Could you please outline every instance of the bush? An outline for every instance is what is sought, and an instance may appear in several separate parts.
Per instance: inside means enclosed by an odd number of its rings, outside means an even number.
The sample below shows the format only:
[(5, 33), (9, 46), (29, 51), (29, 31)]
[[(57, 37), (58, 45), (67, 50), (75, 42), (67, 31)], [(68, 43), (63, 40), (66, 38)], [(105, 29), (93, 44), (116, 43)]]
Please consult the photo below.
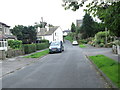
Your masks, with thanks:
[(116, 45), (120, 45), (120, 41), (119, 40), (115, 40), (113, 43)]
[(49, 43), (38, 43), (40, 44), (36, 44), (36, 48), (37, 50), (41, 50), (49, 47)]
[(22, 41), (18, 40), (8, 40), (8, 46), (10, 46), (10, 48), (15, 49), (21, 49), (22, 45)]
[(99, 45), (100, 47), (104, 47), (104, 43), (100, 43)]
[(25, 54), (27, 54), (37, 51), (35, 50), (40, 50), (45, 49), (49, 47), (49, 43), (47, 41), (46, 43), (42, 43), (32, 44), (24, 44), (23, 46)]
[(23, 46), (25, 54), (28, 54), (36, 51), (36, 44), (24, 44)]
[(104, 46), (108, 48), (113, 47), (111, 46), (115, 44), (112, 43), (108, 43)]
[(87, 44), (88, 43), (87, 40), (83, 39), (84, 40), (78, 40), (78, 43), (81, 44)]
[(40, 40), (40, 43), (49, 43), (49, 40), (47, 40), (43, 39), (45, 40)]

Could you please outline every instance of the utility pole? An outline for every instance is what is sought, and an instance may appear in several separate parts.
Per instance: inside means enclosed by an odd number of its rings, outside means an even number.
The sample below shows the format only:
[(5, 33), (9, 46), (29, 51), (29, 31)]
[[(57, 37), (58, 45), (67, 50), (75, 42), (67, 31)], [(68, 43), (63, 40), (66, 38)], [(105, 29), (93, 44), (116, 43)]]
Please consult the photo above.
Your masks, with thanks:
[(107, 28), (105, 28), (106, 36), (106, 45), (107, 43)]
[(41, 17), (42, 24), (42, 28), (44, 28), (43, 17)]

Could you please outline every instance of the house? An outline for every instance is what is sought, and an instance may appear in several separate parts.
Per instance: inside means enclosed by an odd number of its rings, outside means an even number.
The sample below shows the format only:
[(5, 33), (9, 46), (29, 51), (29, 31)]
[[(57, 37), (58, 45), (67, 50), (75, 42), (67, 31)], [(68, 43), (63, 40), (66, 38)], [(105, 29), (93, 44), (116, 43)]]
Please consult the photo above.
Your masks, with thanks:
[(9, 28), (11, 27), (9, 26), (4, 23), (0, 22), (0, 50), (4, 50), (7, 51), (7, 45), (8, 47), (7, 41), (9, 40), (13, 40), (17, 38), (11, 34), (13, 33), (11, 33)]
[(57, 41), (62, 41), (63, 43), (63, 32), (60, 26), (55, 26), (53, 27), (48, 27), (50, 28), (46, 27), (48, 28), (43, 28), (37, 29), (37, 40), (42, 40), (45, 39), (50, 41), (48, 42)]
[(42, 28), (38, 27), (36, 31), (37, 33), (37, 38), (38, 42), (39, 40), (43, 40), (46, 32), (47, 32), (47, 28)]
[(82, 25), (83, 20), (76, 20), (76, 25), (77, 27), (81, 27)]
[(64, 30), (63, 32), (63, 36), (66, 36), (70, 33), (72, 32), (69, 30)]

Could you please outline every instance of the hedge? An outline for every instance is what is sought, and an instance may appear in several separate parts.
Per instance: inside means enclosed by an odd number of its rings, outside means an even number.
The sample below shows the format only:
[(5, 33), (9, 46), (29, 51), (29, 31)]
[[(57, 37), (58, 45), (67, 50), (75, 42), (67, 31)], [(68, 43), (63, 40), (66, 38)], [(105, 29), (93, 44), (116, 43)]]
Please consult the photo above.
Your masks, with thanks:
[(22, 41), (18, 40), (8, 40), (8, 46), (10, 46), (10, 48), (15, 49), (21, 49), (22, 45)]
[(36, 44), (24, 44), (23, 46), (25, 54), (28, 54), (36, 51)]
[(49, 47), (49, 43), (38, 43), (40, 44), (36, 44), (36, 48), (37, 50), (41, 50)]
[(39, 50), (45, 49), (49, 47), (49, 43), (39, 43), (35, 44), (24, 44), (23, 46), (25, 54), (28, 54), (36, 51)]

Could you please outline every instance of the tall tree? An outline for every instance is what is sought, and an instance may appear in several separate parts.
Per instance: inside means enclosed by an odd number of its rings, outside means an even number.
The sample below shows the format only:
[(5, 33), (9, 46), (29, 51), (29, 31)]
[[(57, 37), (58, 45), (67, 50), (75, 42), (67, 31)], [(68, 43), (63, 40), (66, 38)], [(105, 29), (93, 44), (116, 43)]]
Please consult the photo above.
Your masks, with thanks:
[(76, 27), (74, 23), (72, 23), (71, 28), (71, 32), (75, 32), (76, 31)]
[(11, 32), (14, 33), (12, 34), (16, 36), (18, 40), (22, 40), (22, 41), (24, 44), (33, 43), (36, 41), (36, 32), (35, 27), (31, 26), (26, 27), (28, 26), (19, 25), (17, 26), (15, 26), (12, 30), (11, 28)]
[[(110, 32), (114, 34), (116, 36), (120, 37), (120, 32), (119, 28), (120, 30), (120, 24), (119, 26), (120, 20), (120, 1), (118, 0), (90, 0), (91, 1), (90, 3), (86, 5), (87, 9), (83, 10), (86, 11), (88, 13), (90, 13), (94, 16), (98, 16), (99, 19), (103, 21), (101, 22), (104, 22), (106, 28), (107, 27), (110, 31)], [(77, 0), (63, 0), (64, 4), (62, 5), (66, 8), (64, 9), (72, 9), (74, 11), (78, 10), (81, 6), (82, 8), (84, 4), (85, 5), (85, 2), (89, 0), (82, 0), (83, 1)]]
[(94, 32), (94, 27), (93, 29), (94, 22), (92, 18), (89, 14), (86, 13), (83, 19), (83, 22), (81, 28), (80, 33), (82, 33), (82, 36), (84, 39), (87, 38), (94, 36), (93, 34)]

